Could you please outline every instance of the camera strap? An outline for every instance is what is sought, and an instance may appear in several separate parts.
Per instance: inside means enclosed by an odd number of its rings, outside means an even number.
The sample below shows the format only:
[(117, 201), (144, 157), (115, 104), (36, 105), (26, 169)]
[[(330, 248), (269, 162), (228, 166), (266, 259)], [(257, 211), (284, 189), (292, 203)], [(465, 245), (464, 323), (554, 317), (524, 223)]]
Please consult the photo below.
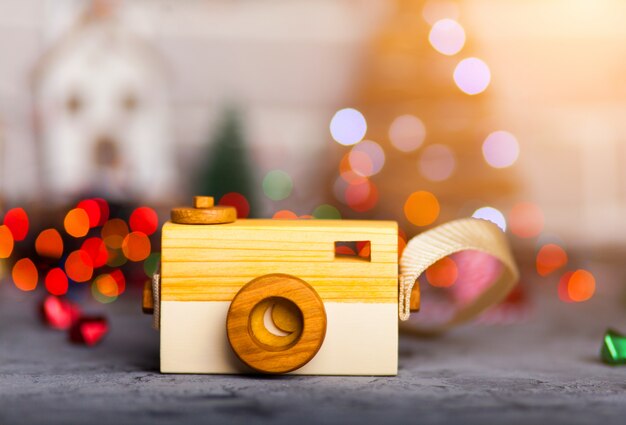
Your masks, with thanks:
[[(467, 218), (449, 222), (419, 234), (409, 241), (400, 259), (399, 292), (399, 319), (406, 322), (410, 317), (412, 296), (416, 298), (420, 296), (418, 290), (413, 290), (419, 276), (435, 263), (449, 255), (468, 250), (480, 251), (490, 255), (501, 262), (503, 268), (499, 276), (469, 303), (459, 308), (448, 321), (434, 327), (423, 328), (401, 323), (401, 329), (422, 333), (438, 333), (475, 318), (488, 308), (501, 302), (515, 286), (520, 276), (505, 234), (499, 227), (489, 221), (471, 218)], [(413, 299), (413, 305), (419, 305), (419, 299)]]

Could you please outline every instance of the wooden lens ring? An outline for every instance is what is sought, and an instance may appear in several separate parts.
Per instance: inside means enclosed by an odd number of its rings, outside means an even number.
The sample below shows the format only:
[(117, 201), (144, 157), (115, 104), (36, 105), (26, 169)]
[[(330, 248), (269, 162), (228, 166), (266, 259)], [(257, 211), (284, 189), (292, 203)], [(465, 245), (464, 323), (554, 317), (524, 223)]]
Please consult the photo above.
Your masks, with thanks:
[[(276, 374), (290, 372), (303, 366), (315, 356), (324, 341), (327, 321), (323, 302), (315, 290), (306, 282), (293, 276), (284, 274), (268, 274), (255, 279), (243, 286), (233, 299), (228, 312), (226, 324), (228, 340), (237, 357), (248, 366), (260, 372)], [(264, 311), (264, 304), (273, 299), (284, 299), (295, 305), (301, 314), (301, 329), (298, 323), (293, 321), (289, 312), (278, 312), (277, 326), (300, 333), (288, 343), (261, 343), (254, 333), (257, 311)], [(287, 305), (282, 307), (288, 309)]]
[(194, 207), (178, 207), (171, 210), (171, 218), (172, 222), (180, 224), (222, 224), (235, 222), (237, 218), (237, 212), (235, 208), (231, 206), (214, 205), (214, 198), (206, 196), (196, 196), (194, 199)]

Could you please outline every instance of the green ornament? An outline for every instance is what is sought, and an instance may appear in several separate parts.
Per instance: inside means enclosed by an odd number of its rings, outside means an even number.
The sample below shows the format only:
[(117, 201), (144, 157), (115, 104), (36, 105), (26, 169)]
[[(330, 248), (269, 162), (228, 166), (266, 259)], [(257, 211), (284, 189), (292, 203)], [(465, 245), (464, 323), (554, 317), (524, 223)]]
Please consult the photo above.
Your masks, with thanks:
[(626, 364), (626, 336), (612, 329), (608, 329), (605, 333), (601, 350), (601, 357), (603, 362), (612, 365)]

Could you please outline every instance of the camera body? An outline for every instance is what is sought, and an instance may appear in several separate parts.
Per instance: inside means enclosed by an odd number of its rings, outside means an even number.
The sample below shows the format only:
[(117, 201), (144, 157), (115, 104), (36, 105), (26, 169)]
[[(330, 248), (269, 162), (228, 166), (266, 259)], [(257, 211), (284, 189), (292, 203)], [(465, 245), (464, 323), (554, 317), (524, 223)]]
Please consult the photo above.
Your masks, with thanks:
[[(198, 222), (189, 216), (165, 224), (162, 229), (162, 257), (158, 297), (159, 308), (161, 372), (227, 374), (256, 372), (316, 375), (397, 375), (398, 359), (398, 224), (392, 221), (237, 219), (213, 220), (217, 215), (208, 213)], [(203, 207), (209, 212), (212, 205)]]

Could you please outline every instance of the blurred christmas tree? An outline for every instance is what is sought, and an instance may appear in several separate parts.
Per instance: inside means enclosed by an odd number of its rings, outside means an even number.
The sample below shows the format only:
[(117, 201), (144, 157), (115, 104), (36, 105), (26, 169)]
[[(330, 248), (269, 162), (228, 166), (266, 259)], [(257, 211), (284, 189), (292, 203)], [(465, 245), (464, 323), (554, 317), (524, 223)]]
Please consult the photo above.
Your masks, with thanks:
[[(225, 111), (221, 122), (218, 127), (213, 140), (208, 147), (207, 159), (199, 164), (198, 180), (195, 186), (195, 194), (213, 196), (216, 201), (236, 206), (240, 217), (255, 216), (258, 210), (253, 168), (249, 157), (242, 127), (240, 114), (235, 108), (230, 108)], [(225, 200), (223, 195), (228, 195)]]
[[(494, 132), (502, 145), (518, 143), (507, 132), (499, 132), (498, 120), (489, 103), (490, 72), (487, 64), (475, 56), (476, 50), (461, 24), (461, 1), (396, 0), (396, 9), (373, 44), (362, 68), (361, 82), (352, 103), (367, 121), (366, 140), (356, 143), (350, 152), (342, 147), (337, 149), (343, 157), (333, 188), (335, 197), (347, 205), (341, 210), (345, 217), (395, 218), (409, 234), (416, 234), (424, 227), (438, 224), (462, 216), (471, 215), (478, 207), (506, 205), (519, 192), (519, 183), (514, 169), (488, 164), (483, 153), (485, 139)], [(355, 128), (354, 120), (346, 119), (336, 125)], [(512, 151), (510, 163), (515, 161), (516, 153)]]

